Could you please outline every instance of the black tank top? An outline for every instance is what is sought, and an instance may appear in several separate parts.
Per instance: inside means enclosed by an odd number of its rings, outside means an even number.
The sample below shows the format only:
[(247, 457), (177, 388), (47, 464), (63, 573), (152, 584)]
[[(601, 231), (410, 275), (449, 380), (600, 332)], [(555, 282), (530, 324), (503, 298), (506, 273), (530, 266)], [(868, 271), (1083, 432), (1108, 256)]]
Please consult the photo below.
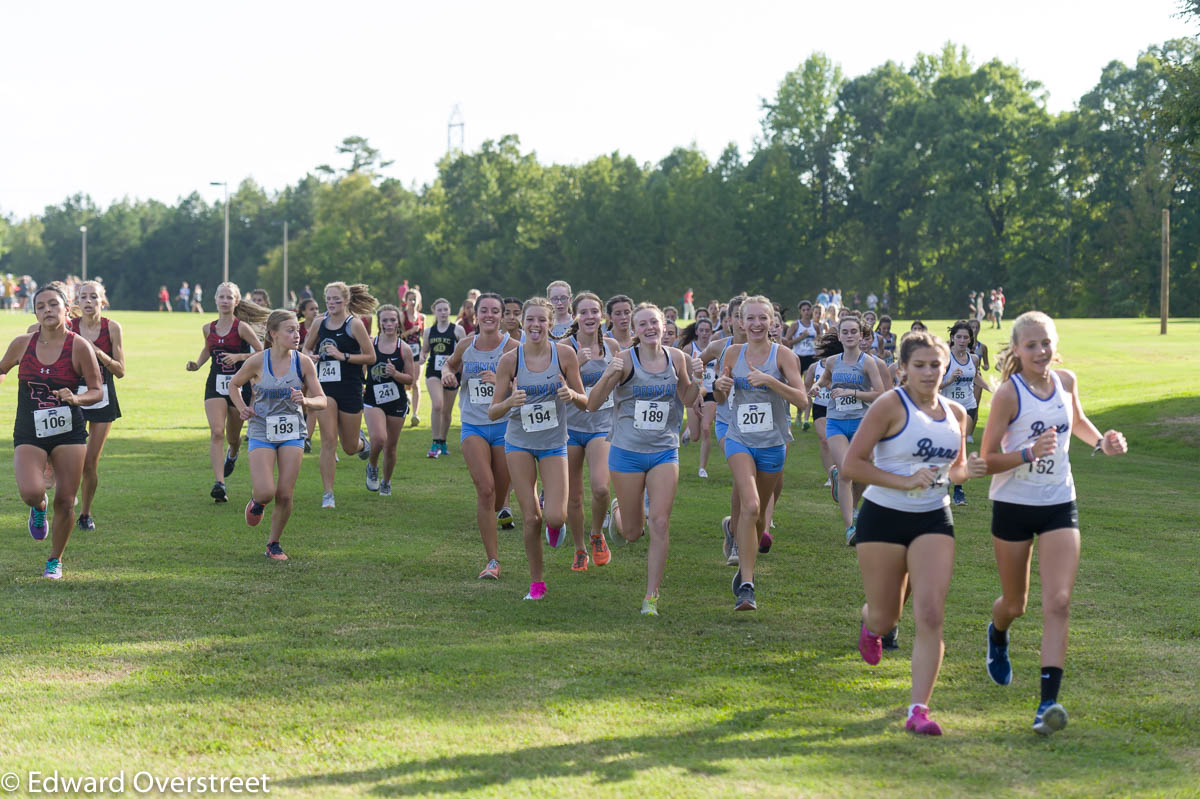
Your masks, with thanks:
[[(315, 352), (319, 355), (321, 361), (334, 360), (325, 354), (327, 342), (346, 356), (360, 354), (362, 350), (357, 340), (350, 332), (353, 316), (347, 316), (345, 323), (334, 331), (327, 326), (327, 319), (322, 319), (316, 342)], [(341, 377), (339, 383), (342, 388), (348, 389), (361, 390), (364, 378), (362, 365), (339, 360)]]
[[(31, 336), (19, 363), (18, 374), (18, 399), (13, 438), (30, 440), (50, 438), (55, 435), (83, 430), (84, 420), (79, 406), (65, 404), (54, 395), (55, 390), (66, 388), (75, 393), (83, 378), (76, 372), (72, 358), (75, 333), (67, 331), (63, 345), (55, 361), (47, 366), (37, 358), (36, 349), (40, 334), (39, 330)], [(59, 413), (65, 413), (71, 421), (59, 417)], [(48, 410), (62, 408), (61, 412), (47, 413)]]
[(429, 357), (426, 364), (426, 377), (441, 377), (440, 365), (446, 361), (453, 354), (457, 341), (456, 324), (450, 323), (445, 331), (439, 331), (436, 324), (429, 329)]
[[(367, 377), (364, 392), (364, 402), (370, 405), (375, 406), (403, 400), (407, 403), (407, 395), (406, 386), (395, 382), (386, 372), (386, 364), (390, 362), (398, 372), (404, 372), (403, 351), (409, 345), (398, 339), (395, 351), (391, 353), (384, 353), (379, 349), (378, 336), (373, 341), (376, 358), (376, 363), (367, 370)], [(381, 403), (376, 395), (375, 387), (381, 384), (385, 386), (389, 384), (395, 387), (398, 395), (398, 400), (389, 400), (385, 403)]]

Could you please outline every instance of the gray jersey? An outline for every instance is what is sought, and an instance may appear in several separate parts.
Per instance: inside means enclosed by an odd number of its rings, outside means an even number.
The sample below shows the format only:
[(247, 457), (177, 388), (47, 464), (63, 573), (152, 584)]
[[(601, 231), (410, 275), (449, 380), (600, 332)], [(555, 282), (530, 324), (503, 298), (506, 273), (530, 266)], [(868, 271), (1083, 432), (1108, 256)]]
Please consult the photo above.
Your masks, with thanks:
[(564, 409), (566, 404), (557, 397), (557, 392), (565, 384), (559, 362), (557, 344), (551, 341), (551, 358), (548, 367), (542, 371), (534, 372), (527, 367), (524, 344), (517, 349), (517, 367), (514, 377), (515, 385), (514, 390), (522, 390), (527, 394), (524, 403), (512, 409), (509, 414), (505, 437), (506, 443), (512, 446), (535, 450), (553, 449), (566, 446), (568, 433)]
[(292, 351), (288, 361), (289, 367), (287, 372), (278, 376), (274, 373), (270, 349), (265, 350), (261, 377), (253, 389), (253, 409), (255, 414), (249, 421), (248, 438), (275, 443), (303, 438), (307, 431), (304, 421), (304, 415), (298, 404), (291, 399), (292, 389), (303, 390), (303, 381), (298, 351)]
[[(861, 352), (858, 359), (855, 363), (845, 362), (841, 354), (836, 356), (831, 375), (832, 389), (870, 390), (864, 366), (867, 355)], [(830, 398), (827, 415), (831, 419), (860, 419), (866, 414), (866, 403), (853, 395)]]
[(627, 350), (632, 360), (632, 368), (629, 377), (614, 389), (615, 415), (610, 440), (613, 446), (634, 452), (651, 453), (678, 448), (683, 408), (677, 394), (678, 377), (669, 356), (673, 348), (663, 348), (668, 360), (665, 369), (659, 372), (650, 372), (643, 368), (635, 347)]
[(477, 336), (473, 336), (470, 343), (463, 352), (460, 385), (460, 423), (478, 426), (484, 426), (496, 423), (489, 419), (487, 412), (494, 394), (494, 383), (485, 382), (478, 377), (479, 373), (489, 371), (494, 374), (509, 337), (506, 333), (496, 348), (487, 352), (476, 348)]
[[(611, 394), (606, 403), (593, 413), (576, 408), (573, 404), (566, 404), (566, 416), (568, 429), (588, 433), (608, 433), (612, 428), (613, 420), (613, 402)], [(600, 341), (603, 351), (602, 355), (580, 363), (580, 374), (585, 393), (589, 394), (604, 372), (615, 354), (601, 336)], [(579, 347), (577, 338), (573, 337), (569, 340), (578, 352)]]
[[(755, 387), (749, 383), (750, 366), (746, 359), (746, 346), (742, 346), (731, 373), (734, 383), (734, 395), (733, 420), (727, 434), (729, 439), (752, 448), (775, 447), (794, 440), (790, 430), (789, 402), (767, 386)], [(767, 359), (759, 370), (786, 383), (777, 362), (779, 344), (772, 344)]]

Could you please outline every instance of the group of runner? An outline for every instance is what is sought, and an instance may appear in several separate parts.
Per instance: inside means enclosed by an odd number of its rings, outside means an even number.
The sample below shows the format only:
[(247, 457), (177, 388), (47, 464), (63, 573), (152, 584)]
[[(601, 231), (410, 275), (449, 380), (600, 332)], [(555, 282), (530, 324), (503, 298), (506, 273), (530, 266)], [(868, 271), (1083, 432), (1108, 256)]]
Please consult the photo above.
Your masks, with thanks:
[[(735, 611), (756, 610), (755, 560), (773, 547), (772, 528), (796, 412), (802, 430), (817, 429), (821, 462), (860, 566), (865, 594), (858, 644), (862, 658), (873, 666), (895, 644), (901, 607), (911, 595), (915, 628), (908, 730), (940, 735), (927, 707), (943, 656), (942, 621), (955, 553), (950, 499), (965, 505), (964, 482), (991, 474), (992, 529), (1001, 587), (987, 630), (987, 674), (1000, 685), (1009, 684), (1008, 628), (1025, 611), (1032, 544), (1038, 540), (1043, 594), (1042, 693), (1033, 728), (1045, 734), (1064, 727), (1067, 713), (1057, 701), (1066, 647), (1068, 610), (1079, 556), (1079, 527), (1068, 447), (1072, 433), (1098, 453), (1115, 456), (1127, 450), (1120, 432), (1097, 430), (1082, 411), (1076, 376), (1054, 366), (1058, 342), (1053, 320), (1035, 311), (1015, 319), (980, 450), (967, 455), (989, 364), (974, 320), (951, 326), (948, 345), (918, 322), (898, 341), (889, 318), (801, 302), (797, 321), (785, 326), (779, 308), (765, 296), (738, 295), (722, 309), (697, 309), (697, 320), (682, 333), (659, 307), (618, 294), (607, 299), (554, 280), (543, 296), (523, 300), (485, 291), (467, 299), (470, 309), (451, 322), (449, 301), (434, 301), (435, 322), (426, 330), (419, 293), (409, 291), (403, 309), (378, 303), (365, 286), (332, 282), (324, 288), (325, 313), (306, 301), (296, 313), (259, 306), (227, 282), (214, 293), (219, 316), (203, 326), (204, 346), (189, 371), (211, 362), (205, 387), (214, 501), (228, 501), (227, 479), (237, 467), (243, 423), (248, 422), (251, 493), (244, 510), (246, 523), (256, 527), (274, 502), (265, 554), (286, 561), (280, 540), (293, 506), (295, 484), (315, 427), (321, 430), (322, 508), (333, 508), (337, 449), (366, 460), (366, 490), (389, 496), (405, 417), (415, 425), (422, 363), (430, 409), (431, 459), (448, 455), (447, 434), (456, 395), (461, 421), (459, 445), (477, 493), (475, 517), (486, 559), (480, 579), (501, 578), (498, 527), (515, 527), (508, 496), (517, 495), (530, 580), (525, 600), (547, 596), (543, 543), (558, 548), (571, 530), (574, 572), (610, 563), (613, 546), (649, 538), (642, 615), (657, 616), (679, 474), (679, 448), (690, 440), (700, 442), (699, 477), (706, 478), (714, 436), (732, 472), (730, 513), (721, 520), (724, 560), (737, 568), (731, 584)], [(19, 493), (29, 508), (28, 532), (39, 541), (47, 536), (47, 489), (54, 478), (53, 545), (42, 576), (61, 578), (63, 552), (73, 528), (97, 529), (91, 513), (104, 441), (119, 412), (114, 381), (125, 374), (121, 327), (103, 316), (103, 286), (86, 282), (74, 298), (53, 282), (33, 296), (37, 324), (11, 342), (0, 364), (0, 375), (20, 366), (14, 464)], [(81, 483), (84, 500), (76, 519), (73, 506)]]

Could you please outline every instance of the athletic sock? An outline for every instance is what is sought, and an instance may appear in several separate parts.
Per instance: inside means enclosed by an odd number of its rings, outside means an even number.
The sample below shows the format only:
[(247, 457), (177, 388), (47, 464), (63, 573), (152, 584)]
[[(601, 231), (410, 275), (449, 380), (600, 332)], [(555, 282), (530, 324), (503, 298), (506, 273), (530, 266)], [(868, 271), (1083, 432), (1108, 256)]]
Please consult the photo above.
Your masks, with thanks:
[(1008, 646), (1008, 639), (1007, 630), (998, 630), (993, 623), (990, 634), (990, 639), (993, 645), (1000, 646)]
[(1042, 667), (1041, 672), (1041, 700), (1043, 703), (1048, 701), (1056, 703), (1063, 675), (1063, 669), (1058, 667)]
[(907, 717), (912, 718), (914, 711), (918, 708), (924, 708), (928, 713), (928, 706), (918, 703), (913, 703), (908, 708), (908, 712)]

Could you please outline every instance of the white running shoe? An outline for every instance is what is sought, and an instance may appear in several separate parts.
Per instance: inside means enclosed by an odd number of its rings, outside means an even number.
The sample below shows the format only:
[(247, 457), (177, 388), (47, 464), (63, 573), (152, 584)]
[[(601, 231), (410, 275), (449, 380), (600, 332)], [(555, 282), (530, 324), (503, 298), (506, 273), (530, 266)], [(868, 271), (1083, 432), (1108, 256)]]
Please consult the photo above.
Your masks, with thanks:
[(709, 475), (708, 474), (705, 468), (698, 468), (698, 476), (703, 479), (707, 479)]
[(691, 442), (690, 429), (686, 428), (683, 431), (681, 438), (681, 446), (686, 445)]
[(335, 508), (334, 492), (330, 491), (323, 494), (321, 506), (324, 509), (330, 509)]
[(973, 435), (968, 435), (966, 438), (966, 442), (969, 443), (974, 443), (974, 440)]
[(830, 487), (832, 486), (831, 479), (827, 478), (827, 479), (823, 485), (825, 487)]

